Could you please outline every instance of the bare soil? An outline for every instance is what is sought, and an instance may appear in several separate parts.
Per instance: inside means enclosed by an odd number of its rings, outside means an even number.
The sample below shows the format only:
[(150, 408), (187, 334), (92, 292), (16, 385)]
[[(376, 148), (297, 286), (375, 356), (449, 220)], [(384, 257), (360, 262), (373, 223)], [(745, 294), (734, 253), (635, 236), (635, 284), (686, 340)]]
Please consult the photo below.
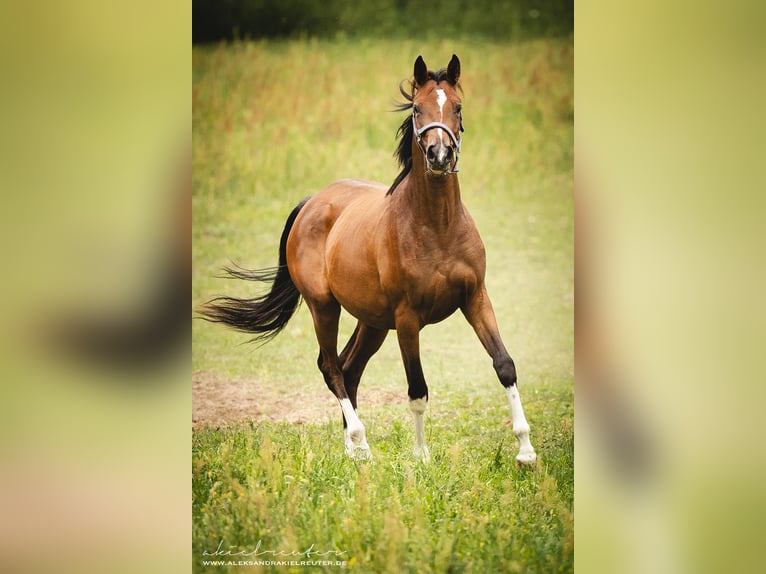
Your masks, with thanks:
[[(202, 426), (224, 427), (230, 424), (252, 421), (285, 422), (296, 424), (313, 424), (340, 420), (340, 410), (337, 400), (322, 383), (313, 381), (301, 389), (281, 389), (268, 382), (252, 378), (225, 378), (208, 371), (194, 371), (192, 378), (192, 421), (195, 428)], [(398, 393), (385, 389), (364, 387), (364, 405), (405, 404), (407, 399), (405, 389)]]

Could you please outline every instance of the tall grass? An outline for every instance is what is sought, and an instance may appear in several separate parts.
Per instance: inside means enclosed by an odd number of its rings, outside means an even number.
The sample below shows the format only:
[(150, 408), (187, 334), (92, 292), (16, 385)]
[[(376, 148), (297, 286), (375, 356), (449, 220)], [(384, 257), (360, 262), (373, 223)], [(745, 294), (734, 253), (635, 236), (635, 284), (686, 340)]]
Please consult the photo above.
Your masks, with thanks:
[[(376, 461), (356, 466), (343, 455), (339, 408), (327, 413), (328, 423), (296, 426), (260, 422), (194, 430), (193, 467), (194, 562), (196, 571), (216, 570), (202, 565), (202, 553), (223, 544), (246, 550), (261, 541), (263, 548), (286, 551), (308, 548), (343, 550), (349, 569), (365, 572), (400, 570), (410, 572), (566, 572), (572, 570), (572, 406), (573, 356), (572, 45), (564, 39), (513, 44), (364, 40), (250, 42), (195, 49), (193, 53), (193, 241), (193, 300), (195, 305), (217, 294), (252, 296), (252, 285), (215, 278), (229, 260), (254, 268), (275, 265), (280, 230), (289, 211), (303, 197), (342, 177), (360, 177), (391, 183), (397, 172), (392, 155), (400, 114), (392, 113), (399, 81), (410, 75), (415, 57), (421, 53), (431, 68), (444, 67), (453, 52), (459, 54), (463, 69), (465, 130), (460, 179), (463, 198), (483, 235), (488, 257), (487, 283), (505, 342), (519, 367), (520, 389), (540, 461), (536, 469), (517, 469), (514, 460), (517, 446), (508, 426), (508, 408), (488, 357), (460, 314), (423, 331), (421, 341), (424, 369), (431, 391), (426, 431), (433, 457), (428, 466), (411, 460), (412, 430), (406, 405), (406, 384), (394, 335), (390, 336), (365, 373), (359, 393), (360, 411)], [(279, 338), (258, 350), (241, 344), (247, 337), (197, 320), (193, 325), (193, 369), (226, 377), (248, 377), (256, 388), (325, 389), (315, 363), (317, 349), (309, 313), (302, 307)], [(402, 394), (401, 405), (365, 405), (365, 389), (375, 386)], [(343, 317), (341, 338), (349, 336), (354, 320)]]
[(432, 461), (421, 465), (411, 457), (411, 430), (397, 422), (388, 427), (370, 429), (377, 445), (375, 462), (354, 464), (328, 445), (337, 442), (337, 424), (314, 427), (279, 425), (265, 427), (254, 425), (197, 433), (194, 442), (194, 550), (197, 567), (205, 550), (211, 553), (220, 548), (246, 552), (254, 550), (260, 540), (262, 550), (301, 551), (313, 544), (317, 552), (334, 551), (355, 570), (366, 572), (571, 572), (573, 544), (572, 489), (572, 428), (547, 428), (540, 455), (545, 456), (544, 471), (516, 467), (507, 429), (498, 423), (478, 431), (473, 417), (463, 414), (434, 424)]

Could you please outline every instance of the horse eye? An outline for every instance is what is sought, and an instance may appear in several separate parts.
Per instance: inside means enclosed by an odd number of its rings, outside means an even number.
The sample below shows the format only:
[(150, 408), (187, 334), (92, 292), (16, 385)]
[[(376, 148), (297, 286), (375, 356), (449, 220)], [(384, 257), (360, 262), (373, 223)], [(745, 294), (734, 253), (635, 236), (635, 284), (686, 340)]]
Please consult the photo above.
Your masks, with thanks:
[(457, 114), (461, 114), (462, 110), (462, 105), (457, 105), (455, 108), (455, 113)]
[(420, 110), (418, 106), (417, 105), (413, 105), (413, 113), (418, 114), (420, 114)]

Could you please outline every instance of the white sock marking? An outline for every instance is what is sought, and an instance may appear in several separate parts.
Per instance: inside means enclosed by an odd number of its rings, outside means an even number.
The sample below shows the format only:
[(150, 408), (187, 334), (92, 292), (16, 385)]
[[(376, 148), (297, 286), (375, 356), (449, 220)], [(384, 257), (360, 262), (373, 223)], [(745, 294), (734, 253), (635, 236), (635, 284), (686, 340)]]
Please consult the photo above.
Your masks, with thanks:
[(506, 389), (511, 411), (512, 421), (512, 428), (514, 435), (518, 438), (520, 446), (519, 453), (516, 458), (518, 462), (526, 464), (534, 462), (536, 458), (536, 454), (531, 444), (529, 435), (530, 427), (525, 417), (517, 387), (514, 385)]
[(427, 405), (427, 398), (421, 398), (409, 401), (410, 408), (413, 416), (415, 431), (415, 438), (413, 452), (415, 456), (425, 461), (429, 461), (430, 453), (425, 441), (424, 420), (424, 415)]
[(344, 434), (345, 447), (348, 455), (353, 458), (357, 455), (357, 450), (360, 450), (359, 454), (360, 458), (366, 458), (371, 457), (369, 447), (366, 440), (366, 432), (364, 427), (351, 403), (350, 399), (345, 398), (339, 400), (341, 408), (345, 417), (347, 425)]

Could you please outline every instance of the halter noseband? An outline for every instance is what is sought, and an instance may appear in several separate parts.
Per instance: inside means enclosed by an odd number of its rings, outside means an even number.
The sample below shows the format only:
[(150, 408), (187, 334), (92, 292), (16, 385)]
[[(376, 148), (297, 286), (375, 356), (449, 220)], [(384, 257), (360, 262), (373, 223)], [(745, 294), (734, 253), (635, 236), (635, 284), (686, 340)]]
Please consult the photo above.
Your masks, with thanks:
[[(452, 143), (451, 148), (455, 156), (454, 166), (449, 170), (444, 172), (443, 175), (458, 173), (457, 165), (459, 160), (459, 156), (461, 145), (461, 140), (452, 131), (448, 126), (440, 122), (431, 122), (420, 128), (416, 125), (415, 114), (413, 111), (412, 118), (413, 128), (416, 140), (424, 156), (427, 156), (427, 152), (422, 143), (422, 135), (428, 131), (435, 128), (441, 128), (447, 133)], [(460, 131), (463, 131), (462, 121), (460, 127)]]

